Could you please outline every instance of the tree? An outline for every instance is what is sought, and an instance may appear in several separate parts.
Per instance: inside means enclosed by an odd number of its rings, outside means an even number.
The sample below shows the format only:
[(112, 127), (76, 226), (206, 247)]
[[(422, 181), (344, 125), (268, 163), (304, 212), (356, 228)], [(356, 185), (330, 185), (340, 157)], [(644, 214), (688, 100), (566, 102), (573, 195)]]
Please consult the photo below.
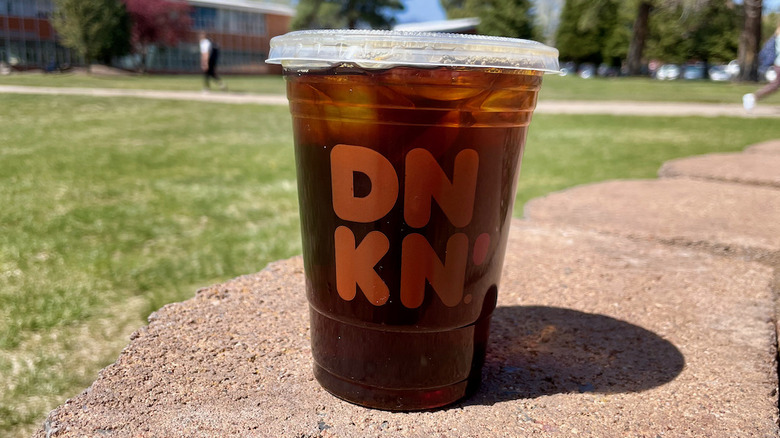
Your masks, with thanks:
[(124, 5), (118, 0), (55, 0), (55, 10), (52, 18), (52, 24), (61, 38), (64, 45), (71, 48), (83, 58), (89, 67), (93, 61), (109, 62), (113, 57), (128, 54), (130, 50), (130, 20)]
[(614, 62), (612, 50), (619, 46), (617, 42), (621, 40), (619, 21), (619, 0), (566, 0), (562, 10), (556, 40), (556, 45), (559, 51), (561, 59), (570, 60), (577, 62), (590, 62), (598, 64), (604, 61), (610, 61)]
[(679, 64), (684, 63), (689, 59), (694, 43), (687, 29), (691, 25), (687, 22), (689, 17), (682, 13), (682, 8), (662, 8), (654, 11), (649, 22), (649, 32), (644, 53), (649, 59), (658, 59), (666, 63), (672, 63)]
[(186, 37), (191, 26), (190, 7), (185, 1), (177, 0), (123, 0), (132, 23), (131, 34), (132, 50), (141, 56), (139, 68), (142, 72), (146, 70), (147, 56), (152, 46), (159, 45), (171, 47), (176, 45)]
[(700, 11), (708, 7), (710, 3), (723, 3), (718, 0), (711, 1), (709, 0), (640, 0), (637, 5), (637, 12), (628, 53), (627, 61), (629, 74), (634, 75), (641, 74), (643, 63), (643, 56), (645, 47), (649, 33), (649, 24), (652, 15), (670, 11), (681, 12), (679, 16), (683, 19), (692, 14)]
[(631, 40), (628, 51), (627, 64), (629, 75), (639, 75), (642, 71), (642, 59), (646, 41), (649, 31), (649, 20), (650, 14), (654, 6), (652, 0), (643, 0), (639, 2), (637, 15), (634, 24)]
[(555, 46), (555, 37), (558, 26), (562, 8), (565, 0), (537, 0), (534, 2), (535, 18), (537, 29), (536, 34), (547, 44)]
[(333, 29), (346, 27), (346, 23), (343, 17), (338, 14), (340, 9), (339, 5), (321, 0), (299, 0), (295, 16), (292, 21), (291, 26), (293, 30), (310, 29)]
[(477, 29), (478, 33), (486, 35), (521, 38), (535, 38), (534, 17), (531, 12), (532, 6), (530, 0), (441, 0), (442, 5), (449, 19), (457, 18), (480, 17), (480, 23)]
[(740, 67), (740, 75), (739, 79), (743, 81), (758, 81), (758, 53), (760, 49), (761, 41), (761, 32), (762, 0), (744, 0), (744, 22), (741, 35), (739, 39), (738, 60)]
[(691, 38), (695, 41), (690, 54), (693, 59), (697, 59), (706, 63), (727, 63), (736, 57), (738, 50), (738, 43), (740, 31), (739, 8), (731, 0), (711, 0), (695, 14), (695, 25), (691, 31)]
[(392, 11), (400, 11), (404, 10), (404, 6), (400, 0), (341, 0), (335, 2), (341, 5), (341, 14), (347, 17), (348, 28), (353, 29), (366, 25), (373, 29), (390, 29), (395, 23), (395, 18), (391, 15), (385, 15)]
[(646, 54), (650, 57), (674, 63), (684, 63), (694, 59), (706, 63), (718, 62), (726, 63), (737, 55), (737, 43), (739, 32), (739, 6), (728, 0), (710, 0), (695, 9), (687, 9), (691, 7), (680, 3), (675, 7), (660, 7), (654, 11), (650, 20), (650, 31), (647, 40)]
[(771, 12), (763, 16), (762, 21), (762, 36), (761, 41), (763, 42), (767, 41), (770, 37), (774, 36), (777, 28), (780, 24), (780, 11), (776, 12)]
[(479, 12), (480, 23), (478, 27), (478, 32), (485, 35), (534, 39), (534, 24), (533, 15), (530, 13), (531, 5), (528, 0), (488, 0), (483, 2), (483, 6)]
[(440, 3), (445, 11), (446, 14), (449, 19), (453, 19), (479, 17), (483, 4), (483, 0), (440, 0)]
[(395, 22), (395, 18), (391, 15), (391, 11), (400, 11), (405, 8), (400, 0), (300, 0), (296, 12), (292, 25), (293, 29), (332, 28), (345, 28), (354, 29), (358, 28), (389, 29)]

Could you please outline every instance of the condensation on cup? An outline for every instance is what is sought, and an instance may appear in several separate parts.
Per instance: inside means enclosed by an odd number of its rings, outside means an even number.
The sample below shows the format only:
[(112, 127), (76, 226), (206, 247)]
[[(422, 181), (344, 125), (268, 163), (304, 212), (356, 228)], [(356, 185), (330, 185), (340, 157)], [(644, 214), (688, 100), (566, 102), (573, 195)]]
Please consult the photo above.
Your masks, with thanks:
[(479, 385), (488, 337), (490, 317), (495, 307), (520, 164), (528, 128), (544, 73), (558, 71), (557, 50), (534, 41), (469, 35), (376, 31), (321, 30), (293, 32), (272, 39), (268, 62), (283, 65), (293, 123), (307, 297), (309, 302), (314, 375), (325, 389), (340, 398), (365, 406), (390, 410), (420, 410), (445, 406), (472, 394)]

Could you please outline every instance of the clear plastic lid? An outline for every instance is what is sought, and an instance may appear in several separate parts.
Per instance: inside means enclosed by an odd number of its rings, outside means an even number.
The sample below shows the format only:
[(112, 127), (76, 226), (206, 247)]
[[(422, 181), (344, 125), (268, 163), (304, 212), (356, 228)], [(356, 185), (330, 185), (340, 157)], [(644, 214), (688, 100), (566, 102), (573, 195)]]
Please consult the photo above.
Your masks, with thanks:
[(308, 30), (291, 32), (271, 39), (268, 63), (281, 64), (285, 69), (302, 70), (324, 68), (345, 64), (374, 69), (381, 69), (399, 66), (439, 67), (437, 66), (517, 69), (559, 73), (558, 53), (556, 49), (534, 41), (511, 38), (442, 33), (364, 30)]

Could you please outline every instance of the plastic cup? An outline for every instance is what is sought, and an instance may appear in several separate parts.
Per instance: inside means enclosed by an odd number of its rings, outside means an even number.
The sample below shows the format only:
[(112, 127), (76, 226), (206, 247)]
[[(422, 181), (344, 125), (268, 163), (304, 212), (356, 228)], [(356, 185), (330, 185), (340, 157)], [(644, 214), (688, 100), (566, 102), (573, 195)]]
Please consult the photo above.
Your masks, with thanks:
[(448, 405), (472, 393), (479, 385), (488, 337), (490, 316), (494, 310), (526, 133), (544, 73), (558, 71), (557, 50), (532, 41), (467, 35), (374, 31), (297, 31), (271, 39), (270, 63), (282, 63), (293, 121), (307, 298), (310, 305), (311, 339), (315, 376), (322, 386), (337, 397), (365, 406), (390, 410), (421, 410)]

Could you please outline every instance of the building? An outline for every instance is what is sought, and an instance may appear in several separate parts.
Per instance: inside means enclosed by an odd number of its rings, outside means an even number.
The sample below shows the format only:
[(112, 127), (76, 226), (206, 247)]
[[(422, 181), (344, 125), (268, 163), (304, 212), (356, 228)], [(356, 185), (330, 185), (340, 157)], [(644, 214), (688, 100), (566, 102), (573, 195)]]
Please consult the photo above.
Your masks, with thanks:
[(53, 0), (0, 0), (0, 61), (16, 68), (44, 67), (57, 62), (61, 64), (79, 63), (69, 50), (57, 44), (57, 37), (49, 21), (53, 8)]
[[(220, 46), (220, 71), (224, 73), (264, 73), (273, 69), (264, 63), (269, 50), (270, 39), (274, 36), (287, 32), (295, 12), (289, 1), (215, 0), (186, 0), (191, 6), (192, 29), (188, 38), (176, 47), (157, 47), (151, 49), (147, 59), (147, 70), (152, 72), (193, 73), (201, 71), (197, 35), (201, 31), (206, 31), (211, 39)], [(70, 50), (62, 46), (50, 22), (50, 18), (54, 10), (53, 0), (0, 0), (0, 60), (15, 69), (52, 69), (56, 67), (83, 65), (83, 60)], [(115, 62), (116, 66), (133, 69), (138, 58), (128, 57)]]
[(220, 48), (220, 73), (266, 73), (272, 68), (265, 63), (270, 47), (270, 38), (287, 32), (295, 10), (288, 3), (244, 0), (189, 0), (192, 10), (192, 36), (175, 48), (163, 48), (150, 53), (147, 66), (150, 71), (169, 72), (200, 72), (199, 49), (197, 43), (197, 33), (204, 30)]

